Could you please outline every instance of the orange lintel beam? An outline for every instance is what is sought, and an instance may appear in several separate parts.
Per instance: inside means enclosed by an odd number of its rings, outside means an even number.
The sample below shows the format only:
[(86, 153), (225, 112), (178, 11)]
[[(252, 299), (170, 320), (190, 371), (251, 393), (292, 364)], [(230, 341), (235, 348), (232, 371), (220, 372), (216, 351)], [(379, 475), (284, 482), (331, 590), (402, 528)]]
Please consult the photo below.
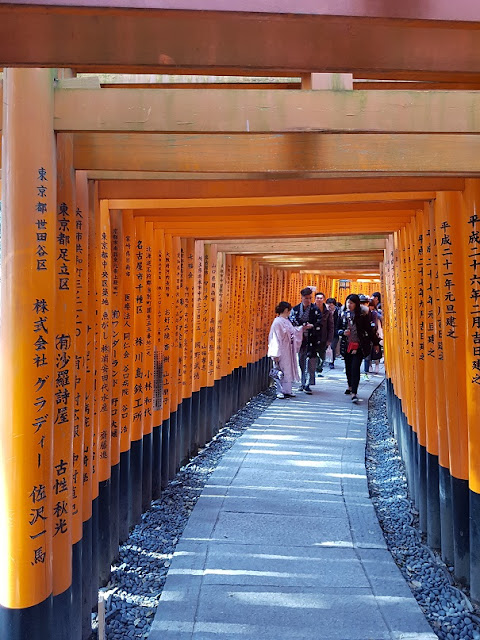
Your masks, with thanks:
[(303, 171), (371, 172), (395, 173), (404, 172), (475, 174), (480, 172), (480, 136), (465, 134), (324, 134), (320, 133), (252, 134), (227, 135), (223, 134), (106, 134), (76, 133), (74, 137), (74, 164), (76, 169), (164, 171), (234, 172), (239, 173), (260, 171), (269, 173), (296, 174)]
[(293, 207), (291, 212), (287, 210), (263, 214), (262, 209), (255, 215), (246, 216), (241, 214), (233, 215), (223, 211), (221, 215), (187, 214), (176, 212), (169, 215), (160, 214), (154, 210), (146, 210), (142, 212), (133, 212), (145, 217), (146, 221), (169, 225), (174, 225), (180, 228), (184, 226), (197, 226), (203, 229), (209, 227), (219, 229), (242, 225), (242, 228), (265, 226), (276, 224), (286, 225), (293, 220), (301, 220), (302, 225), (322, 225), (331, 223), (335, 225), (341, 225), (344, 221), (355, 222), (359, 224), (366, 220), (373, 220), (393, 222), (400, 220), (407, 220), (415, 215), (415, 209), (390, 210), (372, 211), (367, 210), (356, 212), (345, 211), (341, 214), (327, 213), (304, 213)]
[(477, 91), (371, 91), (326, 91), (256, 90), (240, 91), (203, 89), (198, 83), (195, 94), (187, 93), (180, 89), (74, 89), (57, 89), (55, 93), (55, 115), (54, 128), (58, 131), (162, 132), (239, 133), (297, 132), (306, 131), (428, 133), (478, 133), (480, 129), (480, 97)]
[(463, 191), (465, 186), (465, 178), (451, 177), (388, 177), (336, 179), (338, 178), (255, 180), (235, 179), (214, 180), (210, 179), (198, 180), (172, 180), (176, 176), (172, 175), (168, 180), (134, 180), (130, 179), (114, 180), (103, 180), (99, 182), (99, 197), (103, 199), (131, 199), (148, 198), (152, 199), (169, 198), (250, 197), (315, 195), (363, 193), (437, 191)]
[(3, 5), (0, 9), (0, 66), (59, 67), (114, 69), (162, 72), (196, 69), (223, 74), (228, 70), (275, 70), (289, 73), (391, 71), (450, 73), (478, 73), (478, 32), (476, 28), (465, 28), (463, 24), (428, 21), (384, 19), (346, 16), (306, 15), (225, 11), (189, 11), (75, 7)]
[[(207, 238), (215, 239), (218, 238), (238, 238), (240, 233), (242, 237), (249, 238), (264, 237), (269, 225), (263, 225), (257, 228), (245, 230), (240, 230), (238, 224), (228, 228), (220, 227), (217, 222), (215, 225), (211, 225), (207, 228), (202, 228), (190, 226), (178, 226), (172, 227), (160, 224), (157, 228), (166, 228), (169, 233), (182, 237)], [(409, 222), (411, 218), (395, 221), (393, 222), (381, 220), (373, 222), (369, 220), (362, 220), (362, 230), (366, 233), (392, 233)], [(337, 235), (347, 235), (350, 233), (349, 229), (342, 230), (340, 221), (336, 225), (332, 223), (328, 225), (324, 224), (306, 225), (304, 230), (304, 234), (329, 235), (333, 233)], [(296, 237), (299, 230), (288, 228), (269, 229), (271, 237)], [(351, 225), (358, 223), (358, 219), (353, 220), (351, 219), (346, 222)]]
[(231, 208), (235, 211), (247, 212), (251, 210), (256, 211), (260, 209), (281, 211), (283, 207), (301, 206), (303, 211), (324, 211), (341, 212), (347, 210), (359, 210), (367, 208), (371, 210), (410, 208), (421, 208), (425, 200), (435, 199), (436, 193), (429, 191), (420, 192), (340, 194), (324, 195), (260, 197), (228, 198), (192, 198), (162, 199), (109, 199), (109, 209), (133, 209), (137, 210), (156, 209), (160, 210), (191, 209), (214, 210)]

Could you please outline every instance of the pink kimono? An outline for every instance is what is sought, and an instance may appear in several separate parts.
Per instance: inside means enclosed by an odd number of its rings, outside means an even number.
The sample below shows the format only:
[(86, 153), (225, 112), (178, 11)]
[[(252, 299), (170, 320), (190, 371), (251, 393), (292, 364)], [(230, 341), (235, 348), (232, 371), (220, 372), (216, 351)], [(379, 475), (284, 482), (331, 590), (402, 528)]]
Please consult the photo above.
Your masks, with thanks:
[(279, 358), (279, 368), (283, 371), (284, 375), (280, 385), (283, 393), (291, 393), (292, 387), (292, 382), (299, 381), (297, 354), (302, 342), (303, 334), (303, 327), (294, 327), (288, 318), (277, 316), (271, 326), (268, 341), (268, 356), (274, 358)]

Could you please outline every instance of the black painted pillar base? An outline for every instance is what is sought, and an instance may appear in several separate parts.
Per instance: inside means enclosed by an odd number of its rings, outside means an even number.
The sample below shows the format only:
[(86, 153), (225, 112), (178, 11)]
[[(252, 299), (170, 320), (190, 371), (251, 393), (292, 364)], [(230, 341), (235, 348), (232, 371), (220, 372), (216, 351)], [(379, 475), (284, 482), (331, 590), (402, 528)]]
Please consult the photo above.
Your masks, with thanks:
[(161, 463), (161, 486), (162, 490), (165, 489), (168, 484), (169, 480), (169, 459), (170, 445), (169, 441), (170, 437), (170, 419), (168, 416), (162, 423), (162, 440)]
[(99, 586), (105, 586), (109, 580), (110, 572), (110, 540), (111, 522), (110, 517), (111, 495), (111, 480), (109, 478), (99, 483), (98, 510), (99, 521), (98, 532), (98, 550)]
[(470, 509), (469, 507), (470, 517), (470, 592), (472, 600), (477, 604), (480, 604), (480, 495), (470, 490), (469, 495)]
[(169, 452), (169, 465), (168, 469), (169, 473), (169, 481), (175, 477), (177, 470), (176, 466), (177, 462), (178, 431), (177, 428), (177, 412), (176, 410), (170, 414), (170, 429)]
[(439, 492), (439, 471), (438, 456), (426, 452), (427, 472), (427, 544), (433, 549), (441, 549), (440, 517)]
[(82, 594), (81, 607), (82, 629), (82, 639), (89, 638), (91, 631), (91, 620), (92, 604), (91, 591), (93, 575), (92, 574), (92, 517), (83, 523), (82, 548), (82, 569), (81, 573), (82, 579)]
[(109, 562), (110, 566), (114, 560), (118, 557), (119, 547), (119, 502), (120, 480), (120, 464), (117, 464), (111, 467), (110, 490), (110, 541)]
[(200, 428), (200, 391), (196, 391), (192, 393), (191, 402), (192, 407), (191, 412), (191, 444), (190, 453), (193, 458), (198, 453), (200, 436), (199, 432)]
[(33, 606), (19, 609), (13, 609), (4, 607), (0, 605), (0, 638), (7, 640), (44, 640), (51, 637), (49, 632), (52, 628), (52, 597), (50, 596), (42, 602)]
[(439, 491), (440, 513), (441, 543), (441, 557), (446, 564), (453, 565), (454, 561), (453, 528), (453, 514), (452, 505), (451, 478), (449, 469), (445, 467), (439, 466)]
[(99, 521), (99, 498), (97, 497), (92, 501), (91, 538), (91, 564), (90, 597), (90, 606), (91, 610), (96, 610), (98, 603), (99, 573), (99, 543), (98, 539)]
[(205, 443), (210, 442), (213, 436), (213, 402), (214, 398), (213, 391), (213, 387), (207, 386), (205, 389), (205, 401), (206, 405), (205, 418)]
[(175, 466), (178, 472), (180, 468), (184, 455), (183, 453), (185, 444), (184, 422), (183, 407), (183, 398), (176, 410), (177, 418), (177, 434), (176, 457)]
[(141, 486), (142, 502), (142, 512), (146, 511), (150, 508), (152, 497), (152, 476), (153, 454), (153, 433), (145, 434), (143, 435), (142, 442), (143, 449), (142, 454), (142, 482)]
[(418, 481), (418, 500), (419, 522), (419, 527), (421, 532), (426, 533), (427, 529), (428, 516), (427, 509), (427, 463), (426, 448), (419, 443), (418, 446), (418, 464), (419, 468)]
[(71, 626), (69, 639), (74, 640), (82, 640), (82, 581), (82, 557), (83, 541), (81, 540), (72, 546), (72, 580), (71, 595), (72, 599), (71, 616)]
[(207, 409), (206, 391), (206, 387), (202, 387), (199, 391), (199, 441), (198, 443), (200, 448), (204, 447), (206, 443), (206, 431)]
[(453, 519), (454, 577), (462, 584), (468, 585), (470, 582), (470, 533), (469, 529), (470, 523), (470, 508), (468, 480), (460, 479), (451, 476), (451, 488)]
[(184, 434), (183, 439), (184, 445), (182, 451), (181, 466), (185, 465), (191, 457), (192, 443), (192, 396), (184, 399), (182, 403), (183, 419), (183, 432)]
[(130, 469), (131, 495), (129, 525), (130, 529), (138, 523), (140, 523), (142, 511), (142, 480), (143, 458), (143, 446), (142, 439), (131, 441), (130, 456)]
[[(70, 640), (71, 636), (72, 610), (72, 589), (70, 587), (62, 593), (53, 596), (52, 607), (52, 625), (48, 636), (50, 640)], [(24, 638), (28, 640), (28, 636)]]
[(160, 497), (161, 493), (161, 480), (162, 458), (162, 425), (159, 425), (153, 428), (153, 450), (152, 473), (152, 499), (156, 499)]
[(119, 542), (123, 542), (128, 538), (129, 532), (129, 518), (131, 494), (130, 465), (130, 450), (121, 452), (120, 457), (119, 492)]

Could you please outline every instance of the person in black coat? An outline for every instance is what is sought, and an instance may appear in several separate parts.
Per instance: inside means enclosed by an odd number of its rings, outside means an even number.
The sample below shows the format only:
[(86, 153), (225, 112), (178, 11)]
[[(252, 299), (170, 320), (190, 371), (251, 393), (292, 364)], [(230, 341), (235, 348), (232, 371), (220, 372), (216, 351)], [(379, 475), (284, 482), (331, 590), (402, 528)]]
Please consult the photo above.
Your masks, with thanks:
[(342, 326), (338, 333), (342, 336), (341, 347), (341, 352), (345, 359), (345, 363), (348, 387), (344, 393), (352, 395), (352, 402), (357, 403), (358, 401), (357, 392), (360, 379), (360, 370), (362, 359), (370, 354), (373, 346), (374, 351), (379, 349), (379, 339), (377, 333), (373, 328), (367, 313), (362, 311), (359, 296), (355, 294), (350, 294), (347, 299), (347, 309), (342, 319)]
[[(302, 301), (291, 310), (290, 320), (294, 326), (304, 326), (305, 328), (302, 344), (299, 351), (299, 364), (301, 371), (301, 387), (305, 393), (311, 395), (312, 391), (310, 387), (315, 385), (315, 374), (317, 362), (317, 357), (318, 345), (320, 341), (321, 325), (321, 312), (315, 304), (312, 304), (312, 296), (313, 292), (310, 287), (306, 287), (300, 292)], [(309, 381), (307, 382), (307, 369)]]
[(331, 313), (333, 322), (333, 339), (331, 343), (332, 355), (332, 360), (330, 364), (330, 369), (335, 369), (335, 353), (339, 339), (339, 334), (338, 334), (340, 319), (340, 309), (337, 305), (335, 298), (327, 298), (327, 305)]

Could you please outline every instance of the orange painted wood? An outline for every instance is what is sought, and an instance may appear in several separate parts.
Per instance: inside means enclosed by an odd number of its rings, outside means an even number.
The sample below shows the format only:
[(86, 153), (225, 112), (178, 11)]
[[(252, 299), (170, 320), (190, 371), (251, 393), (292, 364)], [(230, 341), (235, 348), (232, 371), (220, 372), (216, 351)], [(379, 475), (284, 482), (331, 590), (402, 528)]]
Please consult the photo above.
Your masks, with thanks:
[(377, 193), (452, 190), (464, 190), (465, 180), (459, 177), (390, 177), (338, 179), (334, 178), (306, 179), (247, 180), (241, 179), (210, 179), (194, 180), (190, 179), (176, 180), (174, 173), (169, 180), (132, 180), (130, 173), (120, 180), (100, 180), (99, 185), (100, 198), (133, 199), (148, 198), (152, 199), (179, 198), (217, 198), (283, 196), (289, 195), (293, 196), (362, 193)]
[(480, 97), (477, 91), (396, 91), (355, 91), (253, 90), (207, 89), (198, 83), (194, 94), (178, 89), (73, 89), (57, 89), (55, 93), (55, 130), (60, 131), (210, 133), (329, 132), (454, 133), (478, 133), (480, 126)]
[(163, 171), (233, 172), (240, 173), (261, 171), (274, 173), (293, 174), (304, 171), (376, 172), (386, 174), (398, 172), (407, 173), (445, 173), (470, 174), (480, 171), (480, 138), (474, 135), (434, 134), (340, 134), (305, 133), (229, 135), (223, 134), (165, 134), (75, 133), (74, 138), (75, 151), (74, 162), (76, 169)]
[[(124, 10), (88, 7), (80, 8), (28, 6), (7, 6), (0, 7), (0, 63), (4, 66), (39, 66), (68, 67), (75, 63), (76, 70), (98, 68), (147, 73), (185, 72), (195, 69), (205, 74), (260, 70), (268, 76), (274, 70), (288, 73), (335, 72), (400, 71), (442, 74), (461, 73), (478, 73), (478, 43), (476, 30), (452, 22), (447, 29), (433, 21), (381, 20), (347, 16), (302, 15), (196, 11)], [(57, 34), (53, 41), (48, 39), (51, 33)], [(30, 44), (27, 49), (21, 45), (27, 40)], [(71, 37), (74, 28), (76, 37)]]
[[(52, 470), (55, 342), (54, 338), (56, 266), (56, 168), (54, 135), (50, 124), (53, 113), (53, 96), (50, 71), (38, 69), (7, 69), (4, 78), (4, 144), (3, 148), (4, 170), (11, 179), (2, 183), (2, 212), (1, 345), (2, 383), (0, 387), (0, 459), (3, 477), (0, 523), (5, 542), (0, 546), (0, 558), (3, 574), (0, 586), (0, 603), (3, 607), (26, 608), (44, 601), (52, 593), (52, 536), (53, 480)], [(37, 202), (42, 202), (42, 210), (38, 210)]]

